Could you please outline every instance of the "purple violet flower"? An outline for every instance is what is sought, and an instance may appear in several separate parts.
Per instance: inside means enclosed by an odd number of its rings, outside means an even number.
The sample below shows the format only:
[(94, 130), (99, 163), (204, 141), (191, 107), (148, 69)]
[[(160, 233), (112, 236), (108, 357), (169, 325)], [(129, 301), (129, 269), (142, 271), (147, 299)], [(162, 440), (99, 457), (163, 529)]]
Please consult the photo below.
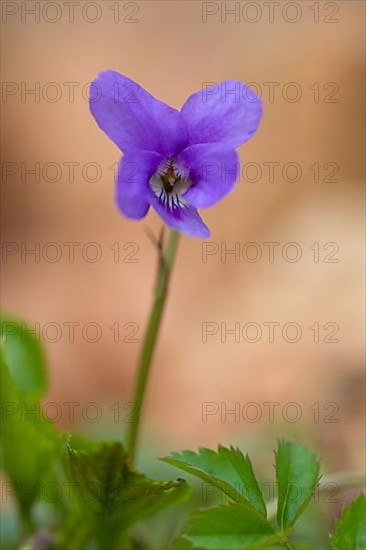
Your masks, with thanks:
[(190, 96), (179, 111), (156, 99), (134, 81), (114, 71), (104, 71), (92, 83), (90, 109), (100, 127), (124, 154), (120, 162), (117, 176), (116, 199), (119, 208), (124, 215), (133, 219), (143, 219), (151, 205), (170, 228), (192, 236), (207, 237), (210, 233), (196, 209), (212, 206), (232, 190), (239, 172), (239, 161), (235, 149), (251, 138), (257, 129), (262, 113), (261, 101), (254, 92), (239, 81), (227, 81), (210, 86)]

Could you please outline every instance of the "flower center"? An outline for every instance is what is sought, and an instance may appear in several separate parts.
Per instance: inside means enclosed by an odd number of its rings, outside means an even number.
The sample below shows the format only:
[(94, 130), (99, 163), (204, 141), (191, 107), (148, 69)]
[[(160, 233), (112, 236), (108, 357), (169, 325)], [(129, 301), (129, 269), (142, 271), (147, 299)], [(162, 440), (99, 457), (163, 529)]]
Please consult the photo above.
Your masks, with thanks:
[(152, 177), (150, 180), (150, 184), (155, 195), (158, 197), (159, 201), (169, 209), (174, 210), (174, 208), (182, 207), (188, 205), (183, 196), (184, 192), (190, 187), (192, 183), (189, 177), (180, 168), (176, 166), (173, 158), (168, 158)]

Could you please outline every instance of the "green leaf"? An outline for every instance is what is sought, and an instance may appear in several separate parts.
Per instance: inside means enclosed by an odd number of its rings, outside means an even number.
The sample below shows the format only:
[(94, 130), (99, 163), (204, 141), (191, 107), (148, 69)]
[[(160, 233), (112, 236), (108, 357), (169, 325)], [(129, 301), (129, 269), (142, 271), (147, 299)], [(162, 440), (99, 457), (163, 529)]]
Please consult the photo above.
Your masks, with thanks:
[(134, 470), (129, 456), (121, 444), (112, 442), (95, 445), (87, 449), (76, 449), (69, 446), (69, 460), (72, 477), (76, 483), (81, 503), (89, 512), (93, 522), (99, 530), (109, 534), (110, 539), (140, 520), (180, 501), (186, 499), (190, 492), (188, 484), (184, 480), (170, 481), (155, 481)]
[(278, 448), (276, 455), (276, 475), (278, 487), (277, 523), (283, 532), (292, 527), (308, 504), (319, 480), (319, 463), (315, 454), (299, 444), (287, 441), (279, 441)]
[(366, 498), (364, 494), (360, 494), (358, 498), (352, 502), (350, 506), (344, 509), (341, 517), (337, 520), (336, 527), (336, 535), (330, 537), (331, 546), (333, 550), (365, 550), (366, 546)]
[(240, 550), (244, 549), (251, 550), (259, 550), (273, 545), (280, 541), (269, 521), (250, 508), (246, 508), (239, 504), (230, 504), (232, 505), (217, 507), (196, 512), (184, 530), (183, 536), (192, 543), (194, 548), (202, 548), (210, 550)]
[[(11, 481), (22, 511), (27, 513), (34, 502), (42, 499), (44, 495), (42, 484), (45, 480), (49, 481), (49, 476), (53, 475), (53, 467), (59, 455), (64, 444), (64, 437), (55, 432), (52, 425), (45, 420), (42, 415), (40, 403), (32, 398), (28, 393), (19, 389), (10, 375), (4, 358), (4, 354), (0, 348), (0, 374), (1, 382), (0, 386), (1, 410), (1, 466)], [(8, 487), (6, 491), (10, 492), (12, 488)]]
[(228, 496), (235, 501), (255, 509), (264, 517), (266, 517), (266, 507), (262, 494), (255, 476), (251, 462), (248, 455), (244, 456), (242, 452), (237, 448), (232, 447), (228, 448), (219, 445), (218, 452), (205, 448), (201, 448), (198, 453), (186, 450), (181, 453), (173, 453), (162, 460), (183, 470), (217, 487), (220, 491)]
[(41, 397), (46, 392), (48, 383), (45, 358), (41, 344), (37, 335), (31, 332), (24, 322), (21, 322), (7, 315), (2, 314), (0, 320), (1, 341), (4, 351), (4, 357), (11, 376), (19, 389), (32, 393), (36, 397)]
[[(185, 537), (181, 537), (179, 538), (174, 540), (170, 547), (170, 550), (191, 550), (194, 548), (195, 550), (199, 547), (193, 545), (189, 540), (184, 538)], [(202, 550), (203, 549), (199, 549), (197, 550)]]

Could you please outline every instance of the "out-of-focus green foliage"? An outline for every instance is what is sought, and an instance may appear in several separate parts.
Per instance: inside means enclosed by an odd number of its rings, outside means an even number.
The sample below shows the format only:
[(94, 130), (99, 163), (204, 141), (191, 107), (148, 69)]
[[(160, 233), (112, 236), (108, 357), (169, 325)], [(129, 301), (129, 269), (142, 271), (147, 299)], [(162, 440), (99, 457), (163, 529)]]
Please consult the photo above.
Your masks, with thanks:
[[(229, 505), (210, 508), (193, 512), (192, 517), (183, 530), (182, 536), (173, 543), (173, 549), (195, 548), (211, 550), (228, 549), (255, 549), (284, 547), (289, 549), (294, 547), (288, 536), (293, 534), (294, 527), (302, 513), (306, 509), (315, 490), (319, 479), (319, 462), (314, 454), (304, 447), (294, 442), (281, 440), (278, 444), (276, 455), (276, 478), (278, 495), (277, 504), (277, 528), (271, 520), (266, 518), (266, 510), (260, 506), (262, 495), (249, 458), (245, 456), (237, 449), (219, 447), (217, 453), (208, 449), (200, 449), (198, 453), (187, 451), (173, 454), (163, 460), (213, 485), (232, 500)], [(255, 488), (257, 499), (249, 498), (250, 492)]]
[(276, 535), (275, 530), (269, 521), (252, 508), (246, 507), (240, 504), (229, 504), (231, 505), (211, 508), (195, 513), (189, 523), (188, 523), (184, 532), (185, 537), (196, 547), (213, 550), (220, 550), (224, 548), (228, 550), (239, 550), (243, 549), (252, 550), (258, 550), (272, 546), (280, 541), (280, 538)]
[[(19, 388), (10, 374), (5, 356), (4, 350), (2, 348), (0, 361), (1, 393), (1, 467), (10, 479), (22, 513), (28, 515), (31, 507), (35, 502), (39, 502), (52, 483), (56, 480), (55, 465), (60, 459), (64, 442), (64, 437), (53, 429), (53, 426), (42, 417), (40, 405), (33, 395)], [(8, 493), (10, 488), (5, 487)]]
[(352, 502), (351, 506), (344, 509), (341, 517), (337, 520), (336, 527), (336, 534), (330, 537), (331, 545), (333, 550), (364, 550), (366, 547), (366, 498), (364, 494), (360, 494), (356, 500)]
[(233, 447), (226, 448), (220, 445), (217, 452), (206, 448), (201, 448), (197, 454), (191, 451), (184, 451), (181, 453), (174, 453), (162, 460), (200, 478), (209, 483), (217, 487), (224, 493), (235, 501), (256, 509), (262, 516), (266, 517), (267, 513), (266, 506), (248, 455), (244, 456), (242, 452), (238, 449)]
[[(3, 502), (6, 516), (11, 508), (7, 500), (15, 500), (19, 513), (19, 536), (11, 538), (2, 542), (4, 548), (24, 549), (103, 550), (152, 550), (156, 548), (156, 540), (149, 528), (154, 522), (169, 521), (172, 527), (163, 529), (164, 550), (221, 550), (296, 548), (288, 536), (296, 537), (296, 525), (303, 511), (308, 507), (319, 478), (319, 463), (314, 453), (294, 442), (280, 440), (276, 454), (276, 479), (278, 490), (276, 526), (265, 502), (250, 459), (238, 449), (219, 446), (218, 450), (201, 449), (197, 452), (185, 451), (169, 455), (162, 461), (178, 468), (202, 481), (221, 495), (221, 505), (198, 509), (197, 495), (190, 498), (190, 488), (185, 480), (155, 481), (136, 470), (129, 454), (120, 442), (92, 442), (60, 433), (43, 413), (39, 399), (46, 391), (47, 381), (44, 355), (41, 345), (25, 325), (8, 316), (2, 317), (0, 370), (1, 380), (1, 467), (6, 477), (3, 483)], [(360, 496), (342, 515), (337, 523), (336, 534), (330, 538), (333, 550), (360, 550), (365, 548), (365, 496)], [(170, 545), (172, 538), (176, 537), (189, 512), (190, 516), (179, 537)]]
[(304, 447), (300, 445), (287, 441), (280, 441), (276, 455), (276, 477), (278, 485), (278, 495), (277, 520), (279, 528), (284, 531), (288, 528), (292, 527), (308, 504), (313, 494), (319, 479), (319, 462), (314, 454)]
[(121, 533), (146, 517), (153, 515), (163, 509), (186, 499), (190, 492), (188, 484), (184, 480), (172, 481), (153, 481), (134, 469), (129, 456), (121, 444), (112, 442), (92, 446), (85, 450), (75, 449), (70, 444), (68, 452), (71, 475), (76, 487), (80, 508), (85, 519), (85, 513), (90, 524), (90, 531), (94, 532), (97, 539), (103, 543), (104, 547), (113, 548)]
[(27, 392), (35, 398), (40, 398), (45, 394), (48, 384), (45, 356), (43, 349), (39, 341), (39, 336), (34, 332), (23, 322), (8, 315), (0, 314), (0, 332), (3, 349), (4, 358), (11, 376), (18, 388)]

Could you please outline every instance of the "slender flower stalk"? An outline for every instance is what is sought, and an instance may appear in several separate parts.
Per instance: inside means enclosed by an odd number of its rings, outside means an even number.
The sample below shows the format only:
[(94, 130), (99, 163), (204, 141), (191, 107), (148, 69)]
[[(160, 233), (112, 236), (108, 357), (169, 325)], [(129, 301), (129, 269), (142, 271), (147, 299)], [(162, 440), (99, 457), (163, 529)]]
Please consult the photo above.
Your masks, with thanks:
[(130, 424), (127, 441), (128, 448), (132, 458), (134, 459), (139, 432), (143, 403), (152, 362), (167, 296), (170, 278), (177, 250), (179, 239), (179, 233), (172, 231), (166, 248), (166, 252), (160, 255), (158, 271), (153, 303), (144, 339), (139, 361), (133, 401), (136, 418), (136, 421)]
[(142, 349), (134, 395), (134, 404), (137, 417), (135, 423), (131, 423), (128, 435), (128, 446), (133, 458), (139, 430), (143, 401), (168, 289), (169, 281), (178, 242), (177, 232), (196, 237), (205, 238), (210, 235), (210, 231), (201, 218), (198, 209), (211, 207), (231, 192), (237, 182), (239, 173), (239, 159), (236, 149), (251, 138), (256, 132), (262, 116), (262, 104), (260, 98), (241, 81), (229, 80), (201, 90), (188, 97), (180, 111), (155, 98), (137, 83), (116, 71), (108, 70), (99, 74), (91, 84), (90, 110), (98, 125), (123, 153), (118, 169), (115, 198), (119, 210), (128, 218), (138, 220), (145, 218), (151, 206), (172, 231), (165, 255), (161, 257), (154, 300)]
[(283, 544), (287, 550), (296, 550), (296, 548), (292, 542), (287, 538), (284, 538), (282, 541)]

